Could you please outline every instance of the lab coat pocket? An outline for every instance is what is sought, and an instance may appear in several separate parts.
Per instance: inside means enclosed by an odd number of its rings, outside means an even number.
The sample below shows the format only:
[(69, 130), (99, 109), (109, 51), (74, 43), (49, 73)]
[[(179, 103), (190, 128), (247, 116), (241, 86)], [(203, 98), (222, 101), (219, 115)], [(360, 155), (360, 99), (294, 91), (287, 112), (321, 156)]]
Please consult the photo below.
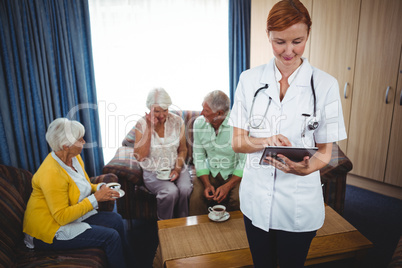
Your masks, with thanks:
[(319, 204), (321, 199), (323, 195), (322, 194), (321, 183), (319, 173), (315, 172), (314, 173), (304, 176), (300, 177), (297, 182), (297, 199), (298, 197), (297, 203), (299, 204), (303, 204), (307, 206), (310, 206), (314, 204)]
[(323, 203), (324, 205), (319, 173), (315, 172), (304, 177), (298, 181), (296, 200), (297, 207), (296, 214), (296, 226), (302, 230), (315, 230), (321, 227), (323, 223), (324, 218)]

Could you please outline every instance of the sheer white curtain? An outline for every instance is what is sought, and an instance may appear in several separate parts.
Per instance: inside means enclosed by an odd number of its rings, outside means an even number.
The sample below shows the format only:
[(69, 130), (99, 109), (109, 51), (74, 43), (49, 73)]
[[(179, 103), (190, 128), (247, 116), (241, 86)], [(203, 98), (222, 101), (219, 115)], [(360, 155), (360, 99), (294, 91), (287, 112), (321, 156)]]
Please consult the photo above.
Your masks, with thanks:
[(229, 95), (228, 60), (228, 0), (89, 0), (93, 51), (96, 85), (100, 116), (105, 164), (111, 159), (128, 131), (134, 126), (136, 121), (148, 111), (144, 104), (148, 91), (155, 87), (164, 87), (171, 96), (173, 103), (172, 109), (191, 110), (200, 110), (202, 101), (206, 93), (218, 89), (223, 91)]

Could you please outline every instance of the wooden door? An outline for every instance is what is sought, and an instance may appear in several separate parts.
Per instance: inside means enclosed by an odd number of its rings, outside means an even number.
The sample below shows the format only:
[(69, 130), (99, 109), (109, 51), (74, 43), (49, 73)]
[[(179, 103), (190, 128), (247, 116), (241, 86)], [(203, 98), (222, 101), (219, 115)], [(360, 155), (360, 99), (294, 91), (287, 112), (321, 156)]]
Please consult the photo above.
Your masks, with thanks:
[[(364, 0), (361, 4), (361, 9), (355, 74), (347, 153), (353, 164), (351, 173), (368, 178), (380, 181), (384, 180), (387, 155), (390, 133), (393, 110), (401, 44), (401, 28), (402, 0)], [(385, 100), (386, 91), (390, 86), (388, 104)]]
[[(280, 0), (251, 0), (251, 19), (250, 42), (250, 68), (265, 64), (270, 61), (273, 57), (272, 48), (269, 42), (266, 32), (266, 22), (269, 12), (275, 3), (276, 3)], [(312, 4), (312, 0), (301, 0), (309, 12), (311, 17)], [(310, 38), (309, 37), (303, 56), (309, 59)]]
[[(311, 36), (310, 61), (312, 65), (332, 75), (338, 80), (345, 125), (347, 133), (348, 133), (353, 87), (353, 80), (355, 69), (355, 61), (360, 11), (360, 0), (317, 0), (313, 2), (313, 9), (312, 20), (313, 22)], [(347, 140), (337, 142), (346, 155), (347, 153)]]
[(399, 69), (398, 82), (396, 90), (396, 95), (394, 103), (394, 108), (390, 139), (389, 147), (388, 152), (387, 163), (384, 182), (402, 187), (402, 48), (401, 53), (400, 64)]

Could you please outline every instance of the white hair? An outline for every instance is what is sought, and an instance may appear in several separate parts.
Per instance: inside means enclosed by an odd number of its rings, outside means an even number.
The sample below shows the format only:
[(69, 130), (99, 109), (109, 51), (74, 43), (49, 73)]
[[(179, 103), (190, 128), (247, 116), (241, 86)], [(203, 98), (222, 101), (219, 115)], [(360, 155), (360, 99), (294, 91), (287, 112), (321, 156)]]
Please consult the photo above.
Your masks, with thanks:
[(148, 94), (148, 96), (146, 101), (146, 105), (151, 111), (152, 105), (157, 105), (161, 107), (162, 109), (166, 110), (172, 103), (171, 99), (168, 93), (162, 88), (153, 88)]
[(204, 101), (211, 109), (214, 113), (220, 110), (222, 110), (226, 115), (229, 111), (230, 107), (230, 100), (229, 98), (224, 92), (219, 90), (216, 90), (209, 93), (205, 96)]
[(79, 122), (74, 120), (70, 120), (66, 118), (57, 118), (49, 125), (46, 134), (46, 139), (48, 143), (52, 150), (56, 152), (62, 150), (64, 145), (71, 146), (85, 135), (85, 129), (83, 125)]

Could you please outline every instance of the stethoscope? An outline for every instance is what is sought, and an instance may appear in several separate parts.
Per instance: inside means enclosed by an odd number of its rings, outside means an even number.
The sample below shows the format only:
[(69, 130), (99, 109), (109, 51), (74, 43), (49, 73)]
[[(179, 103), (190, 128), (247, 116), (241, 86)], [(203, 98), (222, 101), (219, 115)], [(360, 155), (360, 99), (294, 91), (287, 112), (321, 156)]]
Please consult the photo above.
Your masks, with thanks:
[[(258, 125), (252, 125), (251, 121), (252, 115), (254, 108), (255, 100), (259, 92), (264, 89), (268, 89), (270, 85), (266, 84), (264, 85), (266, 86), (261, 87), (255, 92), (252, 103), (249, 116), (249, 126), (254, 129), (259, 129), (262, 124), (270, 106), (272, 99), (270, 96), (269, 99), (263, 118)], [(316, 117), (316, 97), (313, 80), (313, 76), (311, 76), (311, 86), (314, 102), (313, 116), (309, 121), (307, 124), (307, 128), (310, 130), (314, 130), (318, 128), (319, 127), (319, 123)], [(302, 116), (303, 116), (307, 119), (311, 115), (303, 113)], [(304, 136), (305, 132), (306, 131), (303, 131), (302, 136)]]

